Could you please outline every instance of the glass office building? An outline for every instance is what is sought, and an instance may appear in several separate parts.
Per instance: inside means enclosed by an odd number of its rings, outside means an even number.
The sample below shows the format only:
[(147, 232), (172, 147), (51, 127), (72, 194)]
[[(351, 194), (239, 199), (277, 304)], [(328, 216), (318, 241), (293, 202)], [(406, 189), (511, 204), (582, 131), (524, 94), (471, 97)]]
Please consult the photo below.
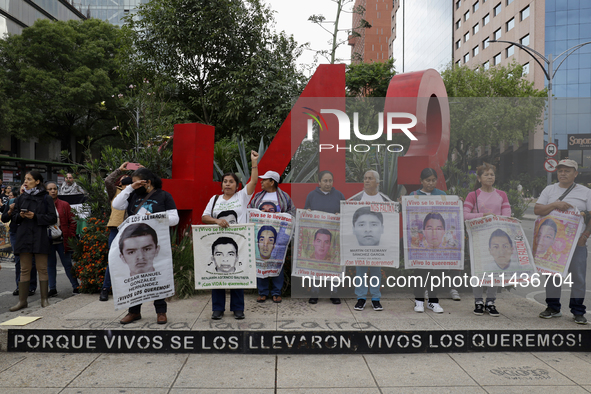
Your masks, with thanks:
[[(557, 143), (562, 156), (566, 156), (577, 161), (581, 167), (579, 171), (585, 173), (591, 173), (591, 147), (587, 144), (577, 143), (582, 139), (591, 137), (591, 44), (581, 47), (570, 55), (558, 69), (553, 80), (553, 94), (555, 98), (553, 104), (553, 132), (552, 139)], [(555, 57), (568, 49), (580, 44), (591, 41), (591, 1), (581, 0), (546, 0), (545, 17), (545, 54), (547, 58), (550, 53)], [(561, 56), (554, 64), (555, 69), (565, 57)], [(569, 140), (569, 135), (578, 135)]]
[(409, 72), (433, 68), (441, 72), (452, 62), (453, 50), (453, 2), (437, 0), (396, 0), (399, 4), (395, 14), (396, 22), (396, 37), (392, 44), (392, 55), (395, 60), (395, 67), (397, 72)]
[(136, 8), (137, 8), (142, 4), (147, 2), (150, 0), (77, 0), (81, 2), (82, 9), (90, 15), (90, 17), (107, 21), (115, 25), (122, 26), (124, 22), (123, 18), (128, 15), (134, 13)]
[(84, 19), (85, 15), (69, 1), (65, 0), (0, 0), (0, 38), (6, 34), (20, 34), (24, 28), (30, 26), (38, 19), (64, 20), (69, 20), (73, 19), (77, 20)]

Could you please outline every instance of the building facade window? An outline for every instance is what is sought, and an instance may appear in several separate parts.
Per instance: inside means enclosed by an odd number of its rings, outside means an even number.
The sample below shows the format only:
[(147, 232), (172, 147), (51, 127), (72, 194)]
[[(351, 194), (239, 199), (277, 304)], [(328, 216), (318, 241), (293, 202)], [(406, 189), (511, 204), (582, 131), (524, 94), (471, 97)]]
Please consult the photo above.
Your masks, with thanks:
[(488, 47), (490, 44), (490, 40), (488, 37), (484, 40), (483, 41), (483, 49), (489, 48)]
[(474, 3), (473, 8), (473, 12), (476, 12), (479, 8), (479, 1), (476, 1), (476, 3)]
[(479, 52), (479, 46), (477, 46), (473, 48), (473, 56), (477, 56)]
[(490, 19), (490, 14), (486, 14), (484, 18), (483, 19), (483, 26), (487, 25), (489, 23)]
[(507, 22), (506, 27), (506, 31), (509, 31), (515, 27), (515, 18), (513, 18)]
[(460, 40), (456, 41), (456, 43), (455, 48), (458, 49), (461, 47), (461, 40)]
[(464, 38), (464, 42), (467, 42), (469, 40), (470, 34), (468, 31), (466, 34), (465, 32)]
[(525, 46), (529, 46), (530, 41), (530, 37), (529, 34), (520, 39), (520, 44), (524, 45)]
[(528, 5), (527, 7), (523, 9), (520, 13), (520, 20), (522, 21), (528, 17), (530, 13), (530, 8)]
[(507, 0), (507, 5), (511, 4), (513, 1), (514, 0)]
[(464, 59), (464, 63), (468, 63), (469, 59), (469, 53), (466, 53), (463, 58)]
[(461, 6), (461, 0), (457, 0), (459, 1), (456, 1), (456, 9), (459, 9)]
[(500, 14), (501, 10), (501, 3), (498, 4), (498, 5), (494, 7), (493, 14), (493, 16), (496, 16)]
[(530, 66), (529, 62), (523, 65), (523, 74), (521, 75), (525, 75), (529, 74), (529, 66)]
[(493, 61), (493, 65), (497, 65), (501, 63), (501, 53), (498, 53), (498, 54), (494, 56)]
[(473, 26), (473, 34), (474, 34), (478, 33), (479, 29), (479, 25), (477, 22), (477, 24)]
[(470, 11), (467, 11), (464, 15), (464, 21), (467, 21), (468, 20), (470, 15)]
[(494, 32), (494, 40), (497, 40), (501, 38), (501, 31), (502, 29), (500, 28)]
[(488, 70), (489, 70), (490, 66), (490, 62), (488, 61), (486, 61), (483, 65), (483, 67), (485, 71)]
[(506, 50), (506, 58), (510, 58), (508, 57), (513, 56), (515, 48), (514, 49), (514, 45), (509, 46)]
[(461, 19), (459, 20), (457, 20), (455, 26), (456, 26), (456, 30), (460, 28), (461, 26)]

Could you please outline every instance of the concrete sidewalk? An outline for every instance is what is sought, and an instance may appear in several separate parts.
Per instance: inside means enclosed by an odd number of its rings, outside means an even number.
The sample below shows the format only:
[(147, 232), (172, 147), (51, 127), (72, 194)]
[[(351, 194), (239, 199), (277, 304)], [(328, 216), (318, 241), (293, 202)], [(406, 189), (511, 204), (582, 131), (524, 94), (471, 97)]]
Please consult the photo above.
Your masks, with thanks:
[(533, 393), (537, 394), (548, 393), (591, 393), (591, 353), (525, 353), (366, 355), (317, 356), (311, 355), (197, 355), (175, 354), (162, 355), (148, 354), (72, 354), (4, 353), (0, 361), (0, 393), (61, 393), (65, 394), (84, 393), (96, 394), (133, 393), (149, 394), (228, 393), (322, 393), (356, 393)]

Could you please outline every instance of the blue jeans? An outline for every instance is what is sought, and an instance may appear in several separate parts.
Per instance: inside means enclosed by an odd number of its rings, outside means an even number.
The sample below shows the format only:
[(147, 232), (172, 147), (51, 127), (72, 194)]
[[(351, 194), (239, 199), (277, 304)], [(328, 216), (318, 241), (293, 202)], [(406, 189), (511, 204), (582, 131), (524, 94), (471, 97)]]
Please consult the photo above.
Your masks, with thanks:
[[(381, 288), (381, 267), (369, 267), (369, 274), (366, 279), (368, 284), (370, 284), (370, 288), (369, 290), (373, 301), (380, 301), (381, 297), (380, 286)], [(356, 277), (361, 277), (361, 285), (355, 287), (355, 293), (358, 299), (366, 299), (368, 290), (368, 286), (366, 284), (363, 276), (367, 273), (368, 267), (362, 266), (356, 266)], [(378, 277), (377, 286), (372, 285), (371, 277)], [(375, 285), (376, 280), (373, 280)], [(355, 281), (358, 283), (358, 279)]]
[[(104, 281), (102, 287), (103, 288), (110, 288), (112, 285), (110, 274), (109, 266), (107, 264), (107, 266), (104, 277)], [(108, 241), (108, 249), (110, 250), (111, 245), (116, 236), (118, 232), (118, 228), (110, 228), (110, 231)]]
[[(231, 297), (230, 302), (230, 311), (244, 311), (244, 289), (231, 289), (230, 292)], [(226, 291), (225, 289), (213, 289), (212, 292), (212, 311), (225, 311)]]
[[(32, 268), (30, 272), (30, 280), (29, 291), (36, 291), (37, 287), (37, 272), (35, 264), (35, 259), (33, 255), (33, 263)], [(20, 261), (20, 256), (17, 254), (14, 255), (15, 261), (15, 279), (17, 288), (20, 281), (21, 266)], [(16, 241), (16, 233), (10, 232), (9, 235), (11, 244), (13, 249)]]
[(48, 256), (48, 263), (49, 289), (56, 289), (56, 272), (57, 260), (56, 253), (59, 254), (60, 258), (66, 274), (73, 288), (76, 289), (79, 285), (77, 279), (73, 276), (71, 272), (72, 264), (72, 252), (65, 252), (63, 242), (56, 244), (51, 244), (50, 252)]
[(270, 296), (280, 296), (283, 285), (284, 279), (284, 271), (282, 266), (280, 274), (276, 277), (261, 278), (257, 278), (257, 286), (259, 295), (269, 296), (269, 282), (271, 283), (271, 287)]
[[(584, 315), (586, 312), (586, 306), (583, 304), (586, 290), (586, 285), (585, 281), (586, 277), (587, 259), (588, 252), (586, 246), (581, 247), (577, 246), (575, 250), (568, 270), (571, 274), (571, 279), (573, 283), (571, 290), (571, 295), (569, 307), (573, 315)], [(561, 294), (561, 288), (554, 285), (552, 276), (546, 284), (546, 302), (549, 307), (560, 312), (561, 306), (560, 300)]]

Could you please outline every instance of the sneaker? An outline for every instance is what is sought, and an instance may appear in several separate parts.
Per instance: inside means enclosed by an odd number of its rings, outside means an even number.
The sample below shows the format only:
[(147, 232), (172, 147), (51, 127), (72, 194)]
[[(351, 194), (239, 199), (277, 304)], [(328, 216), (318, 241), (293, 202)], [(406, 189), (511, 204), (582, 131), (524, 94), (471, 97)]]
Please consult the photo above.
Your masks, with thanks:
[(484, 309), (489, 315), (494, 317), (498, 317), (500, 314), (497, 310), (494, 304), (487, 304)]
[(372, 304), (373, 308), (375, 311), (379, 311), (383, 310), (383, 308), (380, 302), (381, 301), (372, 300)]
[(366, 302), (366, 300), (364, 299), (358, 299), (357, 302), (354, 307), (355, 310), (362, 311), (364, 309)]
[(318, 300), (318, 298), (309, 298), (309, 304), (317, 304)]
[(561, 317), (562, 315), (563, 314), (559, 311), (554, 310), (553, 308), (547, 307), (544, 311), (539, 314), (539, 317), (542, 318), (548, 319), (554, 317)]
[(584, 315), (574, 315), (574, 319), (575, 323), (585, 325), (588, 323), (586, 317), (585, 319)]
[(78, 288), (74, 288), (72, 292), (74, 294), (80, 294), (79, 288), (77, 287)]
[(476, 302), (475, 305), (474, 314), (478, 316), (482, 316), (484, 313), (484, 304), (481, 302)]
[(461, 301), (461, 298), (459, 293), (456, 289), (452, 289), (451, 288), (450, 293), (452, 300), (457, 301)]
[(414, 311), (420, 313), (424, 312), (424, 302), (422, 301), (415, 300), (415, 304)]
[(14, 296), (18, 296), (19, 294), (19, 290), (17, 287), (17, 289), (13, 291), (12, 295)]
[(330, 298), (331, 302), (336, 305), (342, 304), (341, 303), (341, 302), (340, 298)]
[(435, 313), (442, 313), (444, 312), (443, 308), (438, 304), (440, 303), (429, 303), (428, 302), (427, 307)]
[(56, 289), (50, 289), (48, 293), (48, 297), (53, 297), (57, 296), (58, 293)]
[(101, 301), (108, 301), (109, 297), (109, 289), (107, 288), (102, 288), (100, 292), (99, 299)]

